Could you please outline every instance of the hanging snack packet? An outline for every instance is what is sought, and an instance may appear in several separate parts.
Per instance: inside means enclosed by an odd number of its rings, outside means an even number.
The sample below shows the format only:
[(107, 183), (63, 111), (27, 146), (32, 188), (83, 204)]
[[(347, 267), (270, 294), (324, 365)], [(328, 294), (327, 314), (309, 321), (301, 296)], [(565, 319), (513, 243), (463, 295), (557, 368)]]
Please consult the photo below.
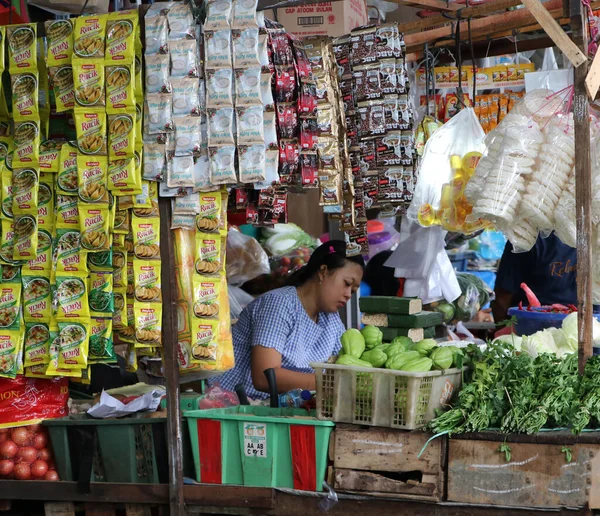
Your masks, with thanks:
[(222, 209), (220, 192), (217, 192), (210, 193), (200, 193), (200, 212), (196, 218), (196, 226), (198, 230), (204, 233), (218, 233), (219, 229)]
[(162, 181), (166, 167), (165, 155), (166, 149), (164, 144), (154, 143), (146, 143), (144, 146), (143, 168), (142, 177), (144, 180), (157, 181)]
[(3, 218), (7, 218), (11, 219), (14, 218), (13, 209), (13, 187), (12, 182), (13, 172), (5, 168), (4, 167), (1, 174), (2, 184), (1, 200), (2, 214)]
[(232, 0), (212, 0), (207, 3), (207, 14), (204, 27), (206, 30), (229, 29), (232, 13)]
[(89, 319), (90, 315), (88, 300), (86, 278), (75, 276), (66, 276), (57, 273), (56, 280), (56, 288), (57, 310), (56, 317), (58, 321), (64, 320), (83, 319), (81, 318)]
[(60, 152), (63, 144), (65, 143), (65, 139), (53, 139), (51, 140), (47, 140), (41, 143), (40, 148), (39, 163), (39, 167), (42, 172), (55, 173), (59, 171)]
[(198, 96), (199, 90), (199, 79), (195, 78), (186, 77), (184, 78), (176, 78), (172, 79), (173, 97), (173, 114), (177, 116), (184, 115), (200, 115), (200, 104)]
[(104, 251), (110, 249), (108, 210), (106, 206), (99, 206), (83, 204), (79, 206), (81, 241), (83, 249), (91, 252)]
[(112, 330), (113, 324), (112, 313), (110, 317), (91, 317), (91, 327), (89, 343), (89, 354), (88, 361), (91, 363), (116, 363), (117, 359), (114, 350), (112, 336)]
[(48, 182), (48, 177), (42, 177), (43, 172), (41, 174), (38, 192), (38, 225), (41, 231), (43, 229), (50, 232), (54, 229), (55, 223), (54, 200), (53, 183)]
[(112, 258), (113, 272), (114, 273), (113, 284), (114, 288), (126, 288), (128, 284), (127, 279), (127, 275), (126, 266), (128, 258), (126, 251), (118, 250), (114, 250)]
[(84, 154), (95, 154), (105, 156), (107, 148), (106, 145), (106, 114), (104, 110), (94, 109), (83, 110), (75, 109), (75, 119), (77, 139), (77, 145), (80, 152)]
[(145, 61), (146, 67), (145, 84), (147, 93), (167, 93), (171, 92), (171, 84), (169, 78), (169, 55), (159, 54), (154, 55), (147, 55)]
[(191, 156), (196, 153), (200, 153), (201, 127), (201, 118), (196, 116), (185, 116), (175, 118), (175, 156)]
[(162, 346), (162, 305), (157, 303), (138, 303), (137, 301), (134, 305), (135, 343), (136, 347)]
[(31, 168), (14, 169), (12, 178), (13, 184), (12, 191), (13, 201), (12, 212), (15, 216), (27, 214), (32, 215), (37, 215), (38, 207), (38, 197), (39, 183), (38, 170)]
[(73, 109), (75, 103), (73, 67), (69, 65), (62, 65), (64, 66), (52, 67), (49, 68), (49, 82), (50, 86), (53, 90), (55, 99), (57, 113), (64, 112)]
[(90, 15), (86, 16), (80, 16), (75, 18), (74, 27), (74, 58), (77, 57), (84, 59), (89, 63), (89, 58), (104, 58), (105, 54), (105, 46), (106, 26), (109, 15)]
[(166, 16), (157, 16), (153, 17), (145, 17), (145, 32), (146, 52), (146, 56), (158, 54), (168, 54), (168, 34), (169, 30)]
[(148, 124), (148, 130), (143, 133), (154, 134), (172, 131), (174, 127), (172, 117), (172, 96), (168, 95), (154, 94), (147, 94), (144, 106), (144, 122)]
[(132, 65), (120, 65), (118, 66), (107, 66), (105, 70), (106, 76), (106, 111), (110, 114), (119, 114), (125, 109), (132, 111), (135, 107), (134, 81), (132, 79)]
[(89, 203), (108, 204), (107, 175), (108, 160), (106, 156), (94, 156), (78, 155), (76, 159), (77, 164), (78, 184), (78, 195), (82, 202)]
[[(38, 232), (38, 245), (36, 253), (36, 258), (29, 261), (23, 267), (23, 273), (39, 274), (42, 272), (49, 273), (53, 266), (53, 259), (52, 238), (51, 234), (47, 231), (40, 229)], [(2, 269), (4, 274), (4, 266)]]
[(4, 329), (13, 330), (18, 330), (20, 326), (21, 285), (20, 283), (6, 283), (2, 282), (0, 286), (0, 327)]
[(24, 275), (22, 276), (23, 294), (23, 315), (25, 322), (33, 322), (40, 321), (49, 322), (52, 314), (52, 298), (50, 282), (47, 277), (35, 275), (35, 276)]
[[(119, 289), (115, 288), (114, 295), (114, 311), (112, 319), (114, 329), (119, 330), (127, 327), (127, 315), (126, 296), (125, 289)], [(124, 338), (119, 332), (119, 336), (122, 340)]]
[(49, 350), (50, 344), (50, 332), (47, 324), (40, 322), (31, 322), (26, 325), (24, 340), (24, 367), (30, 367), (38, 365), (48, 364), (50, 360), (50, 354)]
[(161, 267), (160, 263), (140, 260), (133, 260), (133, 284), (135, 299), (140, 302), (162, 302), (161, 287)]
[(64, 322), (58, 321), (59, 336), (60, 348), (58, 360), (58, 364), (59, 368), (68, 369), (81, 369), (87, 366), (87, 360), (89, 348), (89, 319), (85, 321), (69, 322)]
[(233, 92), (233, 71), (229, 68), (222, 68), (218, 69), (206, 69), (206, 105), (210, 108), (217, 108), (222, 106), (227, 107), (232, 107), (234, 95)]
[(178, 2), (172, 4), (167, 14), (168, 23), (170, 31), (169, 36), (169, 40), (194, 40), (196, 35), (195, 31), (194, 20), (190, 4), (182, 2)]
[(191, 40), (181, 39), (181, 40), (169, 42), (169, 48), (171, 60), (171, 77), (177, 78), (188, 77), (198, 77), (197, 48), (197, 44), (195, 40)]
[(73, 62), (73, 74), (74, 94), (76, 105), (84, 108), (95, 107), (105, 107), (105, 86), (104, 63), (101, 61), (87, 61), (83, 62), (78, 60)]
[(106, 45), (105, 60), (107, 64), (114, 63), (123, 63), (132, 64), (135, 56), (135, 41), (136, 31), (138, 27), (139, 15), (136, 9), (127, 11), (117, 11), (110, 13), (108, 19), (106, 27)]
[(45, 27), (47, 46), (47, 67), (59, 66), (65, 64), (70, 64), (73, 52), (73, 24), (71, 19), (65, 19), (63, 20), (49, 20), (45, 22)]
[(20, 122), (15, 122), (14, 137), (15, 150), (11, 164), (12, 168), (16, 168), (32, 166), (37, 167), (39, 163), (40, 129), (38, 121), (24, 121)]
[(133, 204), (135, 208), (152, 208), (152, 205), (150, 197), (150, 182), (142, 180), (141, 183), (141, 192), (133, 197)]
[(0, 378), (15, 379), (18, 373), (21, 359), (23, 335), (20, 330), (13, 331), (5, 329), (0, 329)]
[[(262, 92), (262, 69), (259, 67), (254, 67), (250, 68), (235, 69), (235, 79), (236, 105), (242, 105), (263, 104), (261, 92)], [(207, 88), (209, 83), (207, 73)]]
[(160, 219), (156, 218), (141, 218), (137, 216), (132, 216), (132, 226), (134, 249), (135, 255), (138, 259), (147, 260), (160, 260)]
[(38, 73), (35, 71), (23, 73), (15, 73), (11, 75), (12, 97), (12, 112), (14, 121), (31, 120), (35, 120), (39, 118), (39, 110), (38, 106), (39, 102), (39, 92)]
[(129, 233), (130, 227), (130, 212), (127, 210), (117, 210), (115, 214), (114, 225), (113, 233), (118, 234), (123, 234), (125, 235)]
[(238, 145), (242, 144), (261, 143), (264, 145), (264, 119), (263, 115), (264, 107), (261, 105), (250, 106), (236, 107), (237, 119), (237, 141)]
[(240, 176), (240, 182), (245, 183), (263, 182), (266, 178), (266, 152), (264, 144), (255, 144), (253, 145), (242, 145), (238, 146), (238, 153)]
[(208, 235), (198, 232), (196, 235), (196, 257), (195, 268), (197, 273), (201, 275), (218, 275), (223, 268), (224, 262), (224, 251), (220, 236), (216, 235)]
[(114, 311), (113, 288), (113, 276), (112, 272), (91, 272), (89, 279), (89, 303), (91, 315), (101, 317), (111, 317)]
[(243, 29), (249, 27), (258, 27), (257, 12), (258, 0), (236, 0), (233, 5), (233, 17), (231, 25), (232, 29)]
[(220, 278), (209, 278), (198, 275), (193, 275), (193, 281), (194, 295), (193, 299), (194, 303), (193, 308), (194, 315), (199, 318), (218, 318), (219, 314), (219, 299), (221, 288), (221, 282)]
[(141, 57), (136, 56), (134, 64), (134, 97), (137, 104), (142, 104), (144, 99), (144, 86), (142, 68), (142, 64)]
[(113, 270), (112, 262), (113, 256), (113, 252), (112, 248), (108, 251), (92, 253), (87, 253), (87, 264), (90, 271), (99, 272), (112, 272)]
[(77, 148), (70, 144), (70, 142), (66, 142), (61, 148), (59, 158), (58, 172), (56, 186), (57, 184), (57, 193), (68, 195), (76, 195), (78, 190), (77, 161)]
[(38, 234), (37, 219), (37, 212), (36, 215), (15, 215), (14, 222), (14, 237), (13, 260), (24, 260), (28, 261), (36, 258)]
[(10, 73), (17, 73), (28, 70), (37, 70), (37, 24), (33, 23), (32, 24), (14, 25), (9, 25), (6, 29), (6, 37), (9, 53), (9, 69)]
[(192, 355), (191, 362), (205, 364), (216, 360), (218, 344), (218, 331), (219, 323), (217, 320), (205, 319), (199, 319), (195, 318), (192, 322), (192, 336), (191, 351)]
[(134, 157), (135, 144), (136, 140), (136, 135), (134, 121), (135, 116), (131, 113), (122, 113), (116, 114), (108, 115), (108, 144), (109, 156), (111, 159), (118, 158), (130, 158)]
[(231, 68), (233, 63), (231, 45), (231, 34), (229, 30), (217, 30), (215, 31), (209, 30), (204, 31), (205, 51), (205, 68), (209, 69), (216, 68)]
[(79, 230), (73, 230), (60, 228), (56, 230), (56, 270), (58, 274), (77, 274), (82, 275), (88, 272), (86, 257), (81, 248), (81, 238)]
[[(135, 158), (129, 158), (125, 159), (111, 160), (108, 164), (108, 189), (115, 195), (129, 195), (134, 191), (138, 191), (141, 185), (137, 180), (135, 162)], [(130, 190), (126, 193), (121, 192), (125, 190)]]
[(57, 194), (56, 197), (56, 204), (55, 208), (56, 212), (55, 227), (57, 228), (79, 228), (79, 218), (78, 199), (76, 196)]
[(209, 147), (209, 158), (210, 180), (212, 185), (229, 184), (236, 183), (237, 179), (235, 167), (235, 155), (236, 149), (235, 145), (225, 145), (217, 147)]
[[(128, 317), (130, 324), (133, 324), (133, 318), (132, 311), (130, 314), (130, 310), (129, 302), (134, 296), (134, 262), (138, 261), (132, 253), (127, 255), (127, 264), (126, 271), (122, 272), (125, 274), (124, 281), (126, 285), (126, 289), (128, 302)], [(133, 310), (133, 308), (130, 309)]]
[[(207, 109), (208, 125), (208, 139), (209, 145), (234, 145), (235, 141), (234, 136), (234, 109), (229, 107), (222, 107), (224, 108), (212, 109)], [(262, 106), (260, 106), (261, 112), (262, 114)]]
[(2, 230), (0, 249), (0, 261), (3, 265), (17, 265), (20, 264), (13, 259), (14, 241), (14, 223), (12, 219), (1, 218), (0, 222)]
[[(8, 136), (9, 135), (0, 135), (0, 161), (5, 159), (8, 155), (14, 151), (14, 143), (12, 135)], [(4, 168), (6, 163), (1, 163), (0, 166)]]
[(261, 66), (261, 60), (259, 56), (259, 28), (246, 28), (248, 29), (236, 30), (232, 30), (233, 52), (233, 60), (235, 69), (240, 68)]

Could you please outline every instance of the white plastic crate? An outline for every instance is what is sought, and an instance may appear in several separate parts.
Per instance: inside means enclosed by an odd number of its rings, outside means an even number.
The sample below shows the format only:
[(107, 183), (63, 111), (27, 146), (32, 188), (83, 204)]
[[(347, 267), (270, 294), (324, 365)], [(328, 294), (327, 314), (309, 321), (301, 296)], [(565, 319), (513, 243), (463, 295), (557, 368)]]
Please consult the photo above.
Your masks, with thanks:
[(376, 368), (367, 368), (324, 363), (312, 363), (311, 367), (315, 370), (317, 390), (317, 417), (323, 420), (372, 426), (378, 426), (409, 430), (421, 428), (434, 418), (436, 410), (447, 404), (460, 387), (462, 376), (462, 369), (455, 368), (439, 371), (416, 373)]

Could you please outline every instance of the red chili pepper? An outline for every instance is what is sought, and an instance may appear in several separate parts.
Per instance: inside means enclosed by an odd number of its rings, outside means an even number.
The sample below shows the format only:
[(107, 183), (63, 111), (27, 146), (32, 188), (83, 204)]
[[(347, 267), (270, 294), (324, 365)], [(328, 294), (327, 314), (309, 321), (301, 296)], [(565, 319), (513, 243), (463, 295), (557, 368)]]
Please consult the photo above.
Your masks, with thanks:
[(518, 305), (519, 310), (523, 310), (523, 303), (521, 300)]
[(564, 311), (569, 309), (565, 306), (557, 303), (552, 305), (552, 308), (558, 311)]
[(540, 307), (541, 305), (538, 299), (528, 286), (523, 282), (520, 286), (525, 292), (529, 305), (529, 307)]
[(576, 306), (572, 304), (569, 304), (568, 307), (572, 312), (577, 312), (578, 310)]

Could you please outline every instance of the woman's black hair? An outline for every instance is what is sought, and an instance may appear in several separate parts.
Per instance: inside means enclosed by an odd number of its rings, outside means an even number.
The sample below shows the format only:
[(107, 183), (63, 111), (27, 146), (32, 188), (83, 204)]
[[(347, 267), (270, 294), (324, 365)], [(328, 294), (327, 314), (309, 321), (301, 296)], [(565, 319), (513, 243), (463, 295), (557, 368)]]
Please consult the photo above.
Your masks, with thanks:
[(296, 287), (301, 286), (318, 274), (324, 264), (329, 272), (344, 267), (348, 261), (358, 264), (361, 268), (365, 267), (364, 260), (361, 255), (351, 256), (346, 256), (346, 245), (344, 241), (338, 240), (331, 240), (318, 247), (312, 254), (308, 263), (303, 267), (294, 273), (288, 280), (287, 285)]
[(393, 252), (388, 250), (377, 254), (370, 259), (366, 266), (363, 281), (369, 285), (371, 289), (371, 295), (376, 296), (396, 296), (398, 292), (400, 283), (398, 278), (394, 277), (394, 268), (383, 266)]

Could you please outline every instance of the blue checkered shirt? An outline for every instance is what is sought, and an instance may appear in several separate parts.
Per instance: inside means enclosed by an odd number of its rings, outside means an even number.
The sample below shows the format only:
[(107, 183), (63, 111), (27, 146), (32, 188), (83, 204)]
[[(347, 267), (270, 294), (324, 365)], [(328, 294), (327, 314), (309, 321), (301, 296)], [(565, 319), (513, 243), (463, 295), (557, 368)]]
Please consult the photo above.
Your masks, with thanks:
[(299, 298), (295, 287), (285, 287), (268, 292), (250, 303), (242, 313), (233, 328), (233, 339), (235, 359), (235, 368), (211, 380), (210, 384), (219, 382), (222, 388), (232, 391), (239, 382), (243, 384), (249, 397), (255, 399), (267, 398), (268, 394), (255, 390), (253, 385), (251, 375), (251, 347), (258, 345), (276, 350), (282, 355), (282, 368), (303, 373), (312, 373), (313, 369), (309, 366), (309, 362), (325, 362), (333, 355), (338, 353), (341, 347), (340, 338), (345, 329), (338, 313), (320, 313), (316, 324), (307, 314)]

